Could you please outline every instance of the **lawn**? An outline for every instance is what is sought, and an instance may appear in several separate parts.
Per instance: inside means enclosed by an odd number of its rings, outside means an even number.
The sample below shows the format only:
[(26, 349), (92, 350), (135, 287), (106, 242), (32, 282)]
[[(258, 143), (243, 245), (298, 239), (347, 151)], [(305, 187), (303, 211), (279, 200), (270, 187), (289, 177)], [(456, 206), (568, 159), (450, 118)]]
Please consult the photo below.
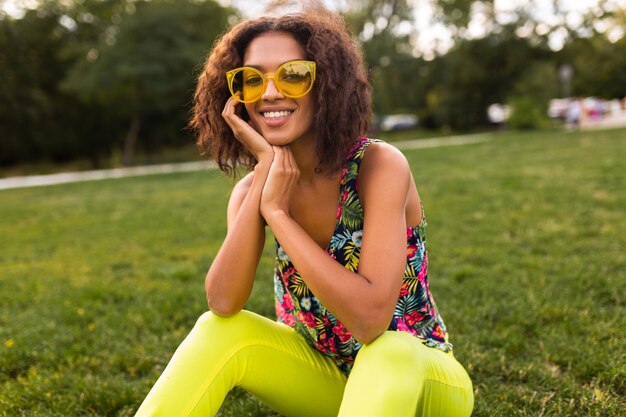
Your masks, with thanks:
[[(587, 132), (493, 133), (485, 143), (406, 151), (429, 219), (430, 284), (448, 326), (457, 358), (466, 366), (475, 384), (476, 402), (474, 416), (615, 416), (626, 415), (626, 130)], [(132, 416), (173, 352), (205, 308), (203, 277), (225, 234), (225, 208), (232, 181), (214, 170), (0, 191), (0, 416)], [(269, 237), (248, 309), (272, 317), (272, 245)], [(220, 416), (277, 416), (272, 411), (237, 389), (227, 400)]]

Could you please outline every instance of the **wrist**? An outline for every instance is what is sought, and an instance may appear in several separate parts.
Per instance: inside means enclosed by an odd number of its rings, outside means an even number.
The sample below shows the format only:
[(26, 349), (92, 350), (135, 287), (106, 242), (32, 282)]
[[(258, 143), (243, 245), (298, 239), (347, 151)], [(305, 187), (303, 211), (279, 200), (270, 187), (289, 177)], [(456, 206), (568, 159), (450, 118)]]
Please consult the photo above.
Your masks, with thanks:
[(254, 173), (257, 174), (266, 174), (269, 172), (271, 165), (272, 161), (273, 160), (265, 158), (267, 159), (259, 159), (253, 169)]
[(269, 148), (264, 148), (264, 149), (256, 152), (254, 156), (257, 161), (258, 164), (263, 164), (269, 166), (273, 162), (274, 158), (274, 152), (271, 146), (267, 147)]
[(267, 224), (271, 227), (272, 224), (285, 218), (289, 217), (288, 213), (283, 209), (279, 207), (265, 207), (261, 209), (261, 213), (265, 220)]

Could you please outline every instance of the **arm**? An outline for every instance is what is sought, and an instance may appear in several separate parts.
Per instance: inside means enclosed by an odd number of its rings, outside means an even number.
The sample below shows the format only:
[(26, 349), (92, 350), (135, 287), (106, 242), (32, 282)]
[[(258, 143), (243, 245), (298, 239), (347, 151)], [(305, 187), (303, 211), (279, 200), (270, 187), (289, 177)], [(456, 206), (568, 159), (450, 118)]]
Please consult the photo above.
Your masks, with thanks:
[(227, 211), (228, 233), (207, 274), (205, 281), (206, 296), (209, 307), (214, 313), (223, 316), (230, 316), (241, 310), (250, 296), (258, 263), (265, 243), (265, 222), (259, 211), (261, 195), (273, 157), (273, 151), (270, 145), (251, 127), (235, 114), (236, 101), (231, 98), (227, 103), (222, 115), (237, 137), (253, 154), (258, 162), (253, 172), (238, 182), (232, 192)]
[(357, 273), (351, 272), (335, 261), (289, 216), (287, 192), (291, 167), (290, 151), (278, 150), (263, 192), (261, 204), (261, 211), (271, 229), (309, 287), (318, 298), (337, 318), (343, 322), (357, 340), (363, 343), (370, 343), (387, 329), (398, 297), (406, 263), (406, 232), (405, 209), (411, 174), (406, 160), (400, 152), (388, 145), (371, 144), (363, 162), (359, 179), (359, 191), (365, 214), (360, 261)]
[(241, 310), (250, 296), (258, 263), (263, 249), (265, 240), (264, 221), (259, 212), (259, 203), (262, 189), (268, 169), (263, 166), (257, 165), (254, 172), (245, 177), (235, 186), (228, 204), (227, 215), (228, 231), (225, 239), (206, 276), (205, 283), (206, 296), (210, 310), (221, 316), (230, 316)]

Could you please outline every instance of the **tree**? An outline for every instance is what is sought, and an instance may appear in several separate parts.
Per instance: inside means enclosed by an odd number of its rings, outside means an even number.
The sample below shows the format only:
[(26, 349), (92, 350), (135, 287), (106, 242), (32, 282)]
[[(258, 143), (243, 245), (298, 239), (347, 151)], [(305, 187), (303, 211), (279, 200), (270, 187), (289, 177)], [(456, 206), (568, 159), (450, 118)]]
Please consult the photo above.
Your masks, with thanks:
[(548, 59), (551, 54), (546, 47), (532, 45), (528, 40), (515, 35), (515, 26), (505, 27), (499, 32), (480, 39), (467, 40), (460, 42), (445, 55), (437, 58), (429, 64), (429, 75), (424, 80), (428, 88), (427, 98), (428, 112), (437, 125), (461, 129), (469, 129), (486, 124), (486, 110), (491, 103), (504, 103), (519, 80), (536, 61)]
[[(118, 17), (96, 44), (92, 45), (83, 59), (77, 61), (61, 85), (63, 90), (76, 95), (85, 103), (103, 105), (118, 117), (126, 119), (128, 124), (123, 146), (123, 163), (131, 163), (144, 120), (171, 117), (184, 111), (193, 88), (192, 70), (200, 63), (203, 54), (227, 25), (228, 18), (233, 12), (220, 6), (215, 2), (210, 0), (202, 3), (159, 1), (128, 3), (133, 7), (126, 7), (125, 14)], [(146, 146), (151, 141), (146, 134)]]
[(415, 95), (405, 93), (411, 91), (416, 84), (415, 78), (411, 73), (417, 66), (418, 62), (412, 54), (412, 49), (410, 37), (413, 19), (411, 8), (406, 0), (371, 0), (366, 2), (352, 1), (348, 3), (348, 8), (344, 13), (353, 31), (360, 39), (370, 72), (373, 89), (373, 105), (376, 112), (383, 114), (399, 111), (414, 111), (416, 107)]
[(512, 92), (508, 100), (511, 107), (512, 111), (509, 121), (509, 127), (521, 129), (532, 129), (546, 126), (548, 122), (547, 116), (549, 103), (550, 99), (557, 97), (559, 88), (557, 76), (557, 69), (554, 62), (546, 61), (535, 61), (518, 79), (513, 87)]
[(54, 103), (67, 99), (56, 92), (56, 80), (62, 77), (64, 68), (58, 54), (67, 37), (67, 31), (58, 24), (58, 17), (52, 14), (30, 11), (20, 20), (5, 18), (0, 21), (0, 95), (0, 129), (2, 136), (0, 143), (0, 164), (13, 163), (27, 159), (31, 155), (54, 157), (63, 151), (71, 137), (66, 136), (53, 147), (46, 146), (47, 137), (62, 133), (64, 117), (60, 109)]
[(581, 38), (575, 40), (565, 48), (559, 56), (560, 60), (569, 63), (573, 66), (573, 94), (581, 96), (597, 96), (609, 99), (614, 98), (623, 98), (626, 94), (626, 38), (622, 38), (613, 43), (599, 33), (590, 38)]

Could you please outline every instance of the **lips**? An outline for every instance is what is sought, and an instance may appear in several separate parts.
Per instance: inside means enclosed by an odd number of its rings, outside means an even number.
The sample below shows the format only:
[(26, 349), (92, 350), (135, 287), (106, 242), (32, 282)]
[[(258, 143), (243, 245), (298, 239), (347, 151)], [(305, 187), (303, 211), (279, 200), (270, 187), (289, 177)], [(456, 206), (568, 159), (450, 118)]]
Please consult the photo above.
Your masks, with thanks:
[(258, 109), (258, 114), (260, 114), (265, 125), (272, 128), (281, 126), (287, 123), (291, 115), (296, 111), (293, 109), (286, 108), (283, 106), (279, 107), (277, 106), (275, 107), (266, 107)]

